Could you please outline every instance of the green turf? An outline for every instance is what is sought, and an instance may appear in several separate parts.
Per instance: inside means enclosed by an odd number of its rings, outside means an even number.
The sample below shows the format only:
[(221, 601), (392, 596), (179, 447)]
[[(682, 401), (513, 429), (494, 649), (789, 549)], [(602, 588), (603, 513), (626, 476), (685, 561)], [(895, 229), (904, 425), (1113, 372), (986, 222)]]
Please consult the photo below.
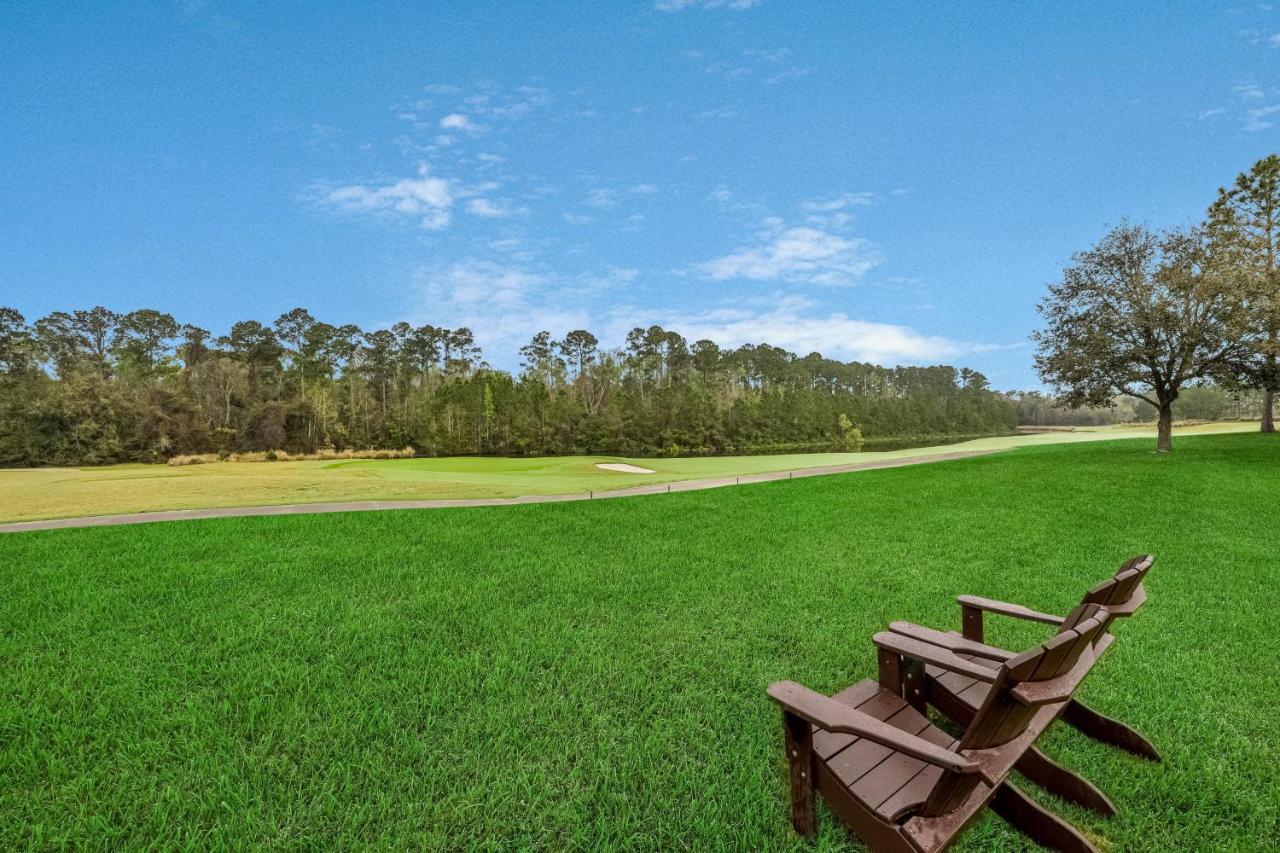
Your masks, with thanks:
[[(976, 592), (1062, 612), (1131, 553), (1155, 552), (1147, 603), (1082, 689), (1086, 701), (1137, 726), (1165, 753), (1163, 765), (1144, 763), (1057, 726), (1042, 742), (1048, 753), (1102, 786), (1121, 811), (1110, 821), (1047, 801), (1110, 850), (1262, 850), (1280, 838), (1280, 631), (1276, 560), (1278, 440), (1254, 434), (1180, 439), (1172, 456), (1155, 456), (1145, 440), (1050, 446), (950, 463), (617, 501), (461, 510), (241, 519), (6, 535), (0, 547), (0, 846), (387, 848), (783, 848), (791, 845), (778, 711), (764, 696), (767, 683), (787, 677), (830, 692), (875, 672), (869, 636), (895, 618), (952, 628), (959, 623), (954, 594)], [(960, 849), (1022, 849), (1018, 835), (988, 814), (966, 835)], [(989, 636), (1002, 644), (1031, 642), (1035, 629), (999, 622)], [(848, 839), (824, 813), (819, 849), (846, 847)]]
[[(645, 485), (845, 464), (863, 464), (957, 450), (997, 450), (1050, 443), (1077, 442), (1124, 435), (1147, 435), (1154, 441), (1153, 425), (1093, 428), (1075, 432), (993, 437), (941, 447), (925, 447), (883, 452), (802, 454), (758, 456), (640, 459), (594, 456), (523, 458), (468, 457), (383, 460), (218, 463), (190, 466), (140, 465), (0, 470), (0, 522), (179, 509), (345, 501), (489, 498), (598, 492)], [(1196, 433), (1257, 430), (1256, 424), (1229, 422), (1178, 428), (1179, 436)], [(655, 471), (651, 474), (620, 473), (597, 468), (601, 462), (629, 462)]]

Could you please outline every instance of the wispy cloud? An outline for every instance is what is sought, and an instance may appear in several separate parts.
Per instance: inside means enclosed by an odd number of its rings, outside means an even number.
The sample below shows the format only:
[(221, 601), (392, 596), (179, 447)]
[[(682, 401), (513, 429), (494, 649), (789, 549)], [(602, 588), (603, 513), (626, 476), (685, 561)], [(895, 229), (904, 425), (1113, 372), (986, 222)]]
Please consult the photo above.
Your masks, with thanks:
[(1247, 109), (1246, 114), (1247, 119), (1243, 129), (1252, 133), (1270, 128), (1276, 123), (1270, 117), (1280, 112), (1280, 103), (1263, 107)]
[(483, 128), (476, 124), (464, 114), (460, 113), (451, 113), (441, 118), (439, 125), (443, 130), (454, 130), (474, 134), (480, 132)]
[(587, 192), (585, 202), (588, 206), (602, 210), (611, 208), (617, 205), (617, 196), (616, 191), (606, 188), (593, 188)]
[(457, 197), (456, 185), (450, 180), (432, 175), (428, 164), (420, 164), (415, 178), (403, 178), (389, 183), (375, 184), (351, 184), (327, 188), (322, 185), (316, 185), (308, 195), (313, 203), (320, 207), (344, 214), (387, 216), (417, 219), (422, 227), (431, 230), (438, 230), (448, 226), (451, 220), (451, 209)]
[(1233, 86), (1229, 103), (1200, 110), (1195, 117), (1202, 121), (1222, 116), (1241, 121), (1241, 129), (1246, 132), (1255, 132), (1271, 128), (1275, 123), (1269, 117), (1280, 111), (1280, 104), (1263, 105), (1258, 103), (1270, 99), (1274, 101), (1278, 93), (1273, 89), (1270, 94), (1263, 87), (1252, 81), (1244, 81)]
[(703, 111), (697, 114), (697, 118), (701, 120), (726, 120), (738, 118), (740, 114), (737, 109), (730, 107), (720, 107)]
[(713, 9), (745, 10), (760, 5), (761, 0), (657, 0), (655, 7), (658, 11), (667, 12), (676, 12), (691, 8)]
[(559, 335), (573, 328), (588, 327), (590, 318), (585, 309), (570, 306), (563, 296), (566, 287), (573, 288), (578, 282), (563, 283), (551, 274), (519, 265), (474, 258), (467, 258), (444, 266), (423, 266), (414, 273), (416, 295), (421, 305), (410, 313), (413, 321), (470, 328), (484, 352), (499, 355), (512, 353), (536, 332), (545, 328)]
[(525, 208), (517, 207), (504, 200), (494, 200), (483, 197), (469, 199), (465, 207), (469, 213), (482, 218), (494, 219), (511, 217), (528, 212)]
[[(762, 79), (769, 84), (776, 84), (805, 77), (814, 72), (811, 66), (794, 64), (790, 48), (748, 48), (730, 58), (713, 61), (703, 67), (704, 74), (731, 81), (747, 79)], [(682, 55), (687, 59), (701, 60), (705, 54), (699, 51), (685, 51)]]
[(800, 205), (802, 209), (811, 212), (832, 212), (842, 210), (854, 206), (868, 206), (872, 204), (874, 197), (871, 192), (861, 192), (853, 193), (847, 192), (836, 196), (822, 199), (807, 200)]
[(846, 226), (852, 219), (851, 208), (870, 206), (874, 200), (874, 196), (871, 192), (845, 193), (836, 196), (802, 202), (800, 208), (806, 212), (805, 223), (829, 230), (838, 230)]
[(781, 297), (768, 307), (757, 308), (747, 307), (721, 308), (698, 314), (672, 317), (664, 324), (692, 340), (706, 338), (727, 346), (766, 342), (802, 355), (816, 351), (828, 356), (889, 365), (934, 363), (1001, 348), (993, 345), (967, 342), (922, 333), (908, 326), (874, 322), (852, 318), (844, 313), (816, 313), (812, 301), (796, 297)]
[[(766, 342), (802, 355), (816, 351), (828, 356), (890, 365), (935, 363), (1006, 348), (927, 334), (909, 326), (856, 319), (842, 312), (822, 312), (814, 301), (793, 295), (778, 294), (731, 307), (675, 314), (659, 309), (640, 309), (620, 303), (620, 294), (635, 287), (639, 274), (634, 268), (609, 267), (599, 272), (563, 277), (516, 264), (469, 258), (452, 264), (421, 267), (414, 276), (421, 307), (410, 312), (412, 321), (470, 327), (485, 351), (500, 357), (515, 350), (544, 328), (558, 336), (576, 327), (596, 330), (605, 346), (620, 346), (628, 328), (638, 325), (658, 324), (681, 333), (690, 341), (706, 338), (726, 347)], [(607, 296), (613, 307), (599, 310), (596, 299)]]
[(880, 255), (875, 246), (865, 239), (843, 236), (817, 227), (799, 226), (788, 227), (778, 218), (769, 218), (753, 244), (740, 247), (728, 254), (699, 264), (696, 269), (704, 277), (715, 280), (743, 279), (761, 281), (777, 281), (835, 286), (852, 284), (881, 262)]
[(223, 4), (215, 4), (205, 0), (182, 0), (179, 5), (185, 18), (203, 24), (215, 33), (226, 34), (240, 30), (242, 26), (239, 20), (218, 8)]
[(814, 72), (812, 66), (793, 66), (770, 76), (766, 78), (766, 82), (770, 84), (777, 84), (805, 77)]

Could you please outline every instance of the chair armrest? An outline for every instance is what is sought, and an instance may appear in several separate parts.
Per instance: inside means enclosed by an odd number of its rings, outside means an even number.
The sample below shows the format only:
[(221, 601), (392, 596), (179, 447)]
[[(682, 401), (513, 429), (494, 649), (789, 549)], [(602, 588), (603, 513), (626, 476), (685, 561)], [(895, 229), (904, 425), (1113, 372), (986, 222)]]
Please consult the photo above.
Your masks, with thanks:
[(878, 648), (896, 653), (929, 664), (933, 664), (986, 683), (994, 683), (998, 674), (989, 668), (961, 658), (944, 648), (891, 632), (878, 632), (872, 639)]
[(975, 656), (994, 661), (1003, 662), (1016, 657), (1015, 653), (969, 640), (954, 632), (943, 632), (906, 622), (897, 621), (890, 624), (889, 629), (897, 634), (944, 648), (954, 653), (971, 654)]
[(791, 681), (784, 681), (771, 684), (767, 691), (771, 698), (789, 712), (830, 732), (845, 733), (861, 737), (944, 769), (962, 773), (977, 772), (979, 764), (957, 753), (878, 720), (838, 701)]
[(1054, 625), (1062, 625), (1063, 617), (1036, 611), (1018, 605), (970, 595), (962, 595), (957, 597), (957, 602), (964, 608), (968, 608)]

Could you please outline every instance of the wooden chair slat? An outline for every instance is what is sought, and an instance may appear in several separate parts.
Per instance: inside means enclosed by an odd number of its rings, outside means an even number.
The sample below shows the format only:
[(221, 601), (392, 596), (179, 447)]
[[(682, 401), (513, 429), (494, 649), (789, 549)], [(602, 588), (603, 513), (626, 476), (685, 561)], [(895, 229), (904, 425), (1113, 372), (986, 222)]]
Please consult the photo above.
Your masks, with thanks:
[(851, 794), (875, 810), (927, 766), (927, 763), (901, 753), (896, 753), (880, 763), (870, 772), (864, 775), (850, 787)]
[(860, 739), (827, 761), (826, 765), (832, 773), (845, 787), (849, 787), (885, 760), (895, 753), (890, 747), (884, 746), (865, 739)]
[(976, 681), (974, 685), (958, 694), (961, 700), (975, 709), (981, 707), (988, 693), (989, 693), (992, 686)]
[(846, 733), (830, 732), (815, 726), (812, 735), (812, 748), (817, 757), (824, 760), (829, 759), (858, 740), (857, 736)]
[(1112, 589), (1109, 599), (1102, 604), (1122, 604), (1129, 599), (1137, 585), (1142, 581), (1144, 573), (1135, 568), (1115, 576), (1116, 586)]
[(1036, 667), (1028, 678), (1023, 680), (1033, 681), (1050, 678), (1057, 674), (1061, 665), (1068, 659), (1080, 636), (1075, 629), (1068, 629), (1057, 634), (1042, 645), (1044, 652)]
[(860, 709), (863, 704), (872, 699), (880, 692), (880, 685), (870, 680), (866, 680), (857, 683), (833, 695), (832, 698), (856, 709)]
[(944, 684), (947, 689), (954, 693), (962, 692), (974, 684), (982, 684), (975, 679), (934, 666), (926, 666), (926, 675)]
[[(856, 740), (856, 736), (845, 733), (829, 732), (813, 725), (813, 750), (820, 758), (827, 759), (850, 745)], [(862, 710), (862, 706), (880, 693), (880, 686), (872, 680), (859, 682), (832, 696), (832, 698), (856, 709)]]
[(876, 808), (877, 812), (887, 821), (896, 823), (904, 814), (918, 810), (938, 783), (943, 773), (942, 769), (934, 766), (925, 766), (894, 794)]

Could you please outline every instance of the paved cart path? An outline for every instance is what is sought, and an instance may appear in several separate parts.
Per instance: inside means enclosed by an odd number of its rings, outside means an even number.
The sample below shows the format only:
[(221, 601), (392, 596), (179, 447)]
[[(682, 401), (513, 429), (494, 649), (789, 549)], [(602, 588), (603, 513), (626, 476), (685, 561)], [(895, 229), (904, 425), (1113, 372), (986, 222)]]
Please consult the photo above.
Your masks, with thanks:
[(257, 506), (224, 507), (146, 512), (28, 521), (0, 524), (0, 533), (217, 518), (370, 511), (496, 506), (602, 499), (681, 492), (772, 481), (963, 459), (1000, 452), (996, 450), (967, 450), (784, 471), (687, 480), (604, 491), (502, 498), (326, 502)]

